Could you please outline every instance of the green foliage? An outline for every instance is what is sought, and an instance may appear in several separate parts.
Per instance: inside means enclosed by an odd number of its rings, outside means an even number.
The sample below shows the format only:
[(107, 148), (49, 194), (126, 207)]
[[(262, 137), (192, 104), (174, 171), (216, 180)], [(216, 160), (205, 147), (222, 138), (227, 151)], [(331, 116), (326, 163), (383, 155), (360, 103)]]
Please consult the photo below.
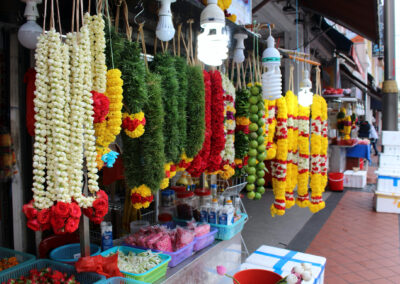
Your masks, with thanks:
[(174, 64), (174, 58), (167, 54), (157, 54), (154, 58), (152, 66), (154, 71), (161, 76), (162, 82), (162, 98), (164, 110), (164, 124), (163, 128), (164, 136), (164, 142), (165, 146), (164, 149), (166, 160), (166, 162), (172, 162), (176, 163), (180, 161), (179, 142), (180, 132), (178, 126), (179, 116), (178, 107), (179, 85), (177, 77), (177, 73)]
[(179, 118), (178, 122), (179, 134), (179, 144), (178, 148), (180, 153), (182, 153), (186, 147), (187, 139), (187, 118), (186, 107), (187, 101), (188, 83), (187, 72), (188, 66), (185, 59), (181, 57), (175, 57), (175, 68), (177, 73), (177, 77), (179, 85), (179, 92), (177, 97), (178, 105)]
[(187, 71), (188, 85), (187, 102), (187, 132), (186, 155), (190, 158), (195, 157), (202, 147), (204, 141), (205, 131), (205, 91), (203, 73), (200, 67), (196, 66), (188, 66)]

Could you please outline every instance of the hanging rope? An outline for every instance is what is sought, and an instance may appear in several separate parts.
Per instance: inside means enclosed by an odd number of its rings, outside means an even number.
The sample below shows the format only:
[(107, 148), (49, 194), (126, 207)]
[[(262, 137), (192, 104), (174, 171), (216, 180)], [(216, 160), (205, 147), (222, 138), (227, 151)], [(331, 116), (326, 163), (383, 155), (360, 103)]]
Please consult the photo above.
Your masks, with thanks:
[[(113, 49), (112, 39), (111, 30), (111, 21), (109, 11), (109, 10), (107, 7), (107, 12), (108, 28), (110, 44), (110, 51), (111, 59), (112, 69), (116, 68), (114, 66)], [(108, 6), (108, 0), (106, 0), (106, 5)], [(117, 30), (116, 32), (118, 32)]]
[(289, 81), (289, 85), (288, 89), (292, 91), (294, 91), (294, 69), (295, 69), (293, 64), (290, 65)]
[(180, 46), (181, 38), (182, 24), (180, 24), (178, 25), (177, 36), (177, 51), (179, 53), (177, 53), (179, 57), (181, 54), (181, 44)]
[(322, 94), (321, 83), (321, 71), (319, 67), (316, 67), (316, 94), (320, 95)]
[[(46, 21), (47, 5), (47, 0), (45, 0), (44, 7), (44, 12), (43, 23), (42, 27), (43, 25), (43, 32), (42, 30), (43, 34), (45, 31)], [(75, 3), (74, 1), (73, 4)]]
[(142, 48), (142, 49), (144, 56), (145, 65), (147, 70), (149, 69), (148, 65), (147, 56), (146, 46), (144, 37), (144, 33), (143, 29), (144, 23), (140, 23), (139, 26), (139, 32), (141, 40)]

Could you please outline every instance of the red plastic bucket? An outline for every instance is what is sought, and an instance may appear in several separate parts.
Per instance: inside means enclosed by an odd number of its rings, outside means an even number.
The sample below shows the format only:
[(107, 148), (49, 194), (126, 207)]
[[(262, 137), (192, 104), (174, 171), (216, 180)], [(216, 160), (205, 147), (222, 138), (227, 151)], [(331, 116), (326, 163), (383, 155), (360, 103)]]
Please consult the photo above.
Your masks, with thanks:
[[(244, 270), (237, 272), (234, 276), (234, 278), (241, 284), (274, 284), (283, 278), (282, 276), (274, 272), (266, 270), (258, 269), (246, 269), (248, 270)], [(233, 282), (235, 284), (236, 284), (234, 280)]]
[(342, 173), (341, 173), (332, 172), (328, 173), (328, 181), (330, 190), (335, 191), (343, 191), (344, 174)]

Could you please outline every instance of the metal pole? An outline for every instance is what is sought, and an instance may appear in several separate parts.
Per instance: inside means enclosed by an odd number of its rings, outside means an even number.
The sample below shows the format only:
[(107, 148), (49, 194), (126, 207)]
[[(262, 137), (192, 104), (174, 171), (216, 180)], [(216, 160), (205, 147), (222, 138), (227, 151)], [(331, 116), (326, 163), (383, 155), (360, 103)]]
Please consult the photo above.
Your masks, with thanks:
[(384, 5), (384, 69), (385, 80), (383, 84), (383, 109), (382, 128), (383, 130), (398, 131), (398, 91), (397, 84), (395, 80), (395, 13), (394, 0), (385, 0)]
[[(82, 213), (81, 218), (79, 230), (80, 236), (80, 243), (81, 255), (82, 257), (86, 256), (90, 256), (90, 236), (89, 219), (83, 214)], [(87, 171), (85, 168), (84, 177), (84, 185), (83, 192), (86, 196), (88, 193), (88, 182)]]

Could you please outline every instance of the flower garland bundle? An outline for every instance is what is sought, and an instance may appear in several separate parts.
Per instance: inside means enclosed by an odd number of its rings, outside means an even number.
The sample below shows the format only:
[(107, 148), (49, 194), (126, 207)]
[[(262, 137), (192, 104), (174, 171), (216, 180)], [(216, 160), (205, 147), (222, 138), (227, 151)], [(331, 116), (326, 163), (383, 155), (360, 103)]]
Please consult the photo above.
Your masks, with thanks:
[(221, 167), (222, 160), (221, 153), (225, 146), (224, 123), (224, 90), (222, 86), (222, 78), (220, 72), (217, 70), (209, 72), (211, 80), (212, 86), (211, 118), (211, 133), (212, 131), (211, 139), (210, 154), (208, 159), (207, 172), (212, 173), (219, 171)]
[(311, 201), (309, 205), (310, 212), (316, 213), (325, 207), (325, 203), (322, 199), (322, 193), (325, 188), (322, 188), (321, 169), (321, 159), (320, 155), (322, 151), (322, 103), (321, 96), (317, 95), (313, 95), (313, 102), (311, 108), (311, 113), (312, 117), (311, 124), (311, 174), (310, 185), (312, 193), (311, 194)]
[(328, 152), (327, 154), (328, 148), (328, 107), (326, 101), (323, 97), (320, 98), (321, 102), (321, 121), (322, 119), (321, 125), (322, 129), (321, 148), (320, 156), (321, 178), (321, 185), (322, 191), (324, 191), (328, 180)]
[(150, 204), (153, 200), (154, 198), (150, 188), (144, 185), (141, 185), (141, 186), (133, 188), (131, 191), (131, 201), (135, 209), (148, 208)]
[(276, 156), (277, 146), (275, 142), (274, 144), (274, 140), (277, 122), (275, 115), (276, 111), (276, 100), (270, 100), (272, 101), (268, 101), (268, 118), (267, 116), (268, 132), (268, 142), (266, 147), (267, 149), (267, 160), (271, 160), (275, 158)]
[(187, 66), (187, 78), (188, 82), (186, 110), (187, 118), (186, 126), (187, 125), (185, 152), (188, 158), (192, 158), (196, 156), (202, 148), (205, 137), (205, 94), (205, 79), (203, 75), (203, 72), (199, 66)]
[(191, 164), (187, 170), (189, 174), (193, 177), (198, 177), (206, 170), (207, 166), (208, 159), (210, 154), (211, 134), (211, 104), (212, 98), (211, 83), (211, 79), (209, 73), (205, 71), (203, 71), (204, 84), (205, 88), (205, 135), (203, 144), (202, 148), (198, 154), (194, 158)]
[(288, 151), (288, 137), (287, 124), (288, 116), (286, 102), (285, 98), (282, 97), (276, 100), (277, 113), (276, 118), (277, 123), (275, 136), (277, 148), (276, 152), (276, 156), (272, 163), (272, 179), (273, 189), (275, 197), (275, 201), (271, 206), (271, 216), (280, 215), (284, 215), (285, 211), (285, 200), (286, 178), (287, 163)]
[(287, 105), (288, 115), (288, 141), (289, 145), (287, 163), (286, 193), (285, 195), (286, 201), (286, 208), (291, 208), (295, 203), (294, 195), (293, 193), (295, 188), (297, 184), (297, 147), (297, 137), (298, 133), (297, 126), (297, 119), (298, 105), (297, 98), (292, 91), (288, 91), (285, 96), (286, 101)]
[(177, 97), (178, 109), (179, 115), (178, 120), (179, 138), (178, 149), (179, 153), (183, 153), (185, 151), (187, 140), (187, 115), (186, 110), (188, 86), (188, 80), (187, 76), (188, 66), (185, 58), (181, 57), (174, 57), (174, 64), (176, 71), (177, 78), (179, 86), (179, 94)]
[(224, 97), (224, 114), (225, 118), (224, 123), (224, 132), (226, 140), (224, 149), (221, 153), (222, 163), (222, 167), (220, 175), (223, 179), (229, 179), (236, 172), (234, 171), (235, 165), (235, 144), (234, 146), (235, 138), (235, 127), (236, 129), (235, 116), (236, 111), (235, 108), (235, 88), (226, 75), (222, 75), (222, 84), (225, 92)]
[(176, 171), (185, 171), (190, 165), (193, 160), (193, 158), (188, 158), (185, 152), (181, 156), (180, 161), (176, 166)]
[(169, 183), (169, 180), (175, 176), (177, 172), (177, 167), (171, 162), (164, 165), (164, 170), (165, 174), (164, 178), (161, 183), (160, 189), (164, 189), (168, 187)]
[(236, 96), (236, 118), (235, 141), (235, 155), (236, 175), (240, 176), (246, 174), (242, 170), (247, 164), (247, 156), (249, 149), (249, 140), (248, 138), (250, 121), (249, 116), (249, 98), (251, 94), (249, 89), (245, 88), (237, 91)]
[(309, 143), (309, 125), (310, 111), (310, 107), (305, 107), (298, 104), (298, 132), (299, 130), (298, 139), (298, 186), (297, 191), (298, 195), (296, 199), (296, 204), (300, 207), (304, 208), (309, 206), (309, 195), (308, 191), (309, 171), (309, 160), (310, 156)]
[(122, 114), (122, 127), (124, 130), (125, 134), (131, 138), (137, 138), (141, 136), (142, 136), (145, 131), (146, 120), (143, 112), (136, 113), (134, 114), (130, 114), (126, 112)]
[(163, 127), (164, 135), (164, 142), (165, 146), (164, 150), (165, 154), (166, 162), (171, 162), (178, 163), (181, 155), (180, 150), (180, 132), (178, 123), (180, 120), (180, 115), (178, 108), (179, 85), (177, 77), (177, 74), (174, 63), (174, 59), (171, 55), (164, 53), (166, 54), (157, 54), (154, 58), (154, 71), (162, 77), (162, 95), (164, 110), (164, 123)]

